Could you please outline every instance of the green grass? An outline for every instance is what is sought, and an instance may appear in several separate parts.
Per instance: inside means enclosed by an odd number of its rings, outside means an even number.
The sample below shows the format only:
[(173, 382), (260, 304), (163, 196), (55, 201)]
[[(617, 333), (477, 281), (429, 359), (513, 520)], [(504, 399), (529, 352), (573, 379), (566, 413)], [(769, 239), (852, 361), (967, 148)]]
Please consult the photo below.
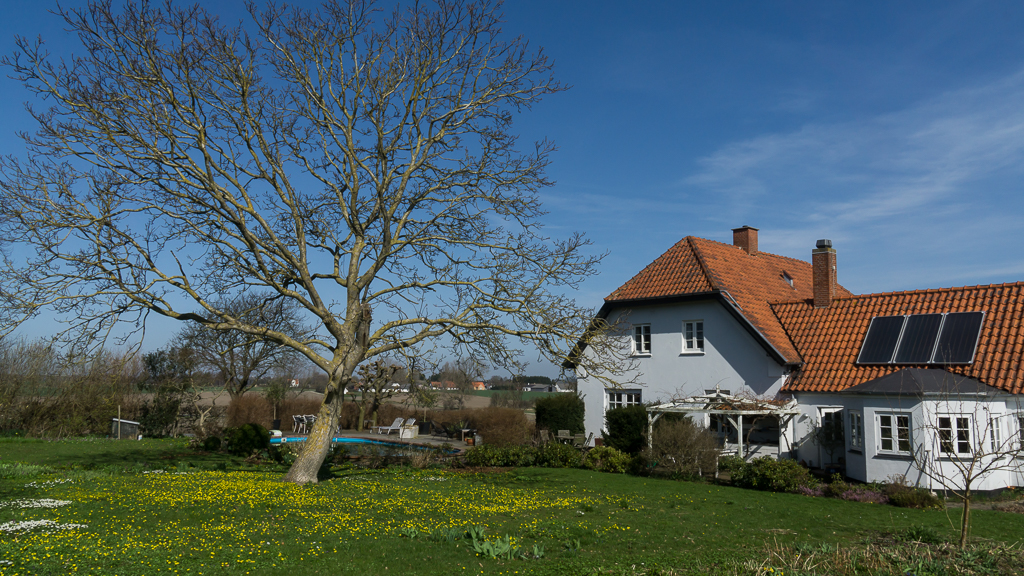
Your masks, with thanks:
[[(53, 442), (8, 439), (0, 443), (0, 502), (47, 498), (72, 502), (57, 508), (20, 508), (0, 503), (0, 522), (46, 520), (88, 527), (48, 532), (38, 529), (0, 536), (1, 574), (426, 574), (759, 574), (774, 549), (813, 551), (858, 546), (885, 533), (932, 532), (948, 540), (955, 537), (956, 512), (907, 510), (884, 506), (577, 470), (529, 468), (491, 475), (444, 469), (391, 468), (377, 471), (338, 467), (332, 480), (304, 487), (276, 482), (283, 468), (239, 470), (240, 461), (189, 453), (180, 441), (125, 442), (88, 440)], [(1010, 543), (1024, 541), (1024, 516), (979, 510), (974, 513), (974, 537)], [(511, 543), (527, 550), (543, 546), (542, 558), (509, 560), (478, 557), (464, 534), (469, 527), (482, 527), (489, 541), (511, 535)], [(32, 465), (4, 475), (17, 459)], [(228, 470), (201, 470), (220, 463)], [(161, 467), (166, 473), (143, 473)]]

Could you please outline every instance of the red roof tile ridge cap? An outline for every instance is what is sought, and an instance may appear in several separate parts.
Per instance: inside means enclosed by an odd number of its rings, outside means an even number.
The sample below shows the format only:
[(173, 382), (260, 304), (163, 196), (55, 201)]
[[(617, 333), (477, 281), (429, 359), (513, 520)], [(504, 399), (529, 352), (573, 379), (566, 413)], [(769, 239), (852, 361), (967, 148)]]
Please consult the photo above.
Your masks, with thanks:
[(1024, 287), (1024, 281), (1023, 281), (996, 284), (959, 286), (948, 287), (915, 289), (909, 290), (860, 294), (837, 298), (832, 300), (850, 300), (877, 297), (885, 296), (906, 295), (934, 293), (941, 293), (957, 291), (973, 291), (1009, 287)]
[[(811, 266), (811, 262), (797, 258), (776, 254), (760, 250), (753, 256), (760, 256), (762, 255), (786, 260), (807, 266)], [(741, 247), (711, 239), (693, 236), (686, 237), (716, 244), (726, 247), (735, 248), (741, 250), (743, 249)]]
[(695, 242), (694, 243), (695, 237), (691, 236), (687, 236), (683, 239), (686, 240), (695, 256), (703, 274), (709, 286), (713, 290), (719, 290), (720, 288), (715, 281), (706, 262), (705, 261), (703, 255)]

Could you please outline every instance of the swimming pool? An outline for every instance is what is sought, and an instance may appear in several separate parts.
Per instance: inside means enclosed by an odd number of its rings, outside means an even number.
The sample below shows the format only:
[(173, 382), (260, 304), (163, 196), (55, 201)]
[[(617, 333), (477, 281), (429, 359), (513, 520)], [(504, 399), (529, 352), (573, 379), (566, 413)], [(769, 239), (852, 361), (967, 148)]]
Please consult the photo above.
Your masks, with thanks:
[[(336, 436), (331, 439), (332, 443), (369, 444), (399, 447), (417, 447), (413, 445), (396, 442), (391, 442), (366, 438), (357, 438)], [(294, 436), (292, 437), (272, 437), (270, 441), (273, 444), (280, 444), (300, 442), (304, 442), (307, 438), (306, 436)]]
[[(366, 438), (357, 438), (349, 437), (335, 436), (331, 438), (332, 444), (342, 444), (348, 454), (356, 454), (360, 446), (378, 446), (382, 453), (386, 453), (389, 449), (420, 450), (434, 450), (441, 447), (418, 444), (411, 444)], [(308, 436), (294, 436), (292, 437), (272, 437), (270, 442), (277, 445), (304, 442)], [(448, 446), (446, 453), (451, 454), (458, 454), (459, 450)]]

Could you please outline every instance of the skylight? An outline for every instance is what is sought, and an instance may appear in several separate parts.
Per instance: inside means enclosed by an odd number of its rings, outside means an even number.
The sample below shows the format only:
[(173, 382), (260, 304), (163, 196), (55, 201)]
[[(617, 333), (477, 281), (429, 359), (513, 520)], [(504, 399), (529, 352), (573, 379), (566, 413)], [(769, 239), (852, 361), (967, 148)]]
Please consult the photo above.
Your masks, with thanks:
[(873, 317), (856, 363), (862, 364), (972, 364), (985, 312), (940, 313)]

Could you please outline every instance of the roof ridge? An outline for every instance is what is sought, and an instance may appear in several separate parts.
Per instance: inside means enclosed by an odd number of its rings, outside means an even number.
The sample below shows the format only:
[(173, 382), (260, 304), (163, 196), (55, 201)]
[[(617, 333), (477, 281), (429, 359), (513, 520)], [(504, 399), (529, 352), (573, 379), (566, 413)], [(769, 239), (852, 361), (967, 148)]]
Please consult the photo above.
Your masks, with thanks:
[[(885, 296), (897, 296), (917, 294), (940, 293), (944, 293), (958, 291), (974, 291), (994, 288), (1011, 287), (1024, 287), (1024, 281), (982, 285), (960, 286), (906, 290), (900, 291), (882, 292), (863, 294), (853, 294), (849, 296), (835, 297), (831, 301), (855, 300)], [(769, 302), (773, 305), (786, 305), (806, 303), (808, 299), (801, 299), (797, 300)]]
[[(763, 255), (783, 259), (810, 266), (811, 263), (801, 259), (778, 254), (772, 253), (766, 251), (758, 250), (756, 255)], [(741, 247), (715, 240), (701, 237), (689, 236), (686, 238), (693, 238), (722, 245), (723, 246), (735, 248), (739, 250), (743, 250)]]
[(704, 276), (712, 290), (718, 290), (719, 288), (718, 284), (712, 274), (698, 246), (693, 241), (694, 237), (689, 235), (684, 238), (687, 242), (695, 256)]

